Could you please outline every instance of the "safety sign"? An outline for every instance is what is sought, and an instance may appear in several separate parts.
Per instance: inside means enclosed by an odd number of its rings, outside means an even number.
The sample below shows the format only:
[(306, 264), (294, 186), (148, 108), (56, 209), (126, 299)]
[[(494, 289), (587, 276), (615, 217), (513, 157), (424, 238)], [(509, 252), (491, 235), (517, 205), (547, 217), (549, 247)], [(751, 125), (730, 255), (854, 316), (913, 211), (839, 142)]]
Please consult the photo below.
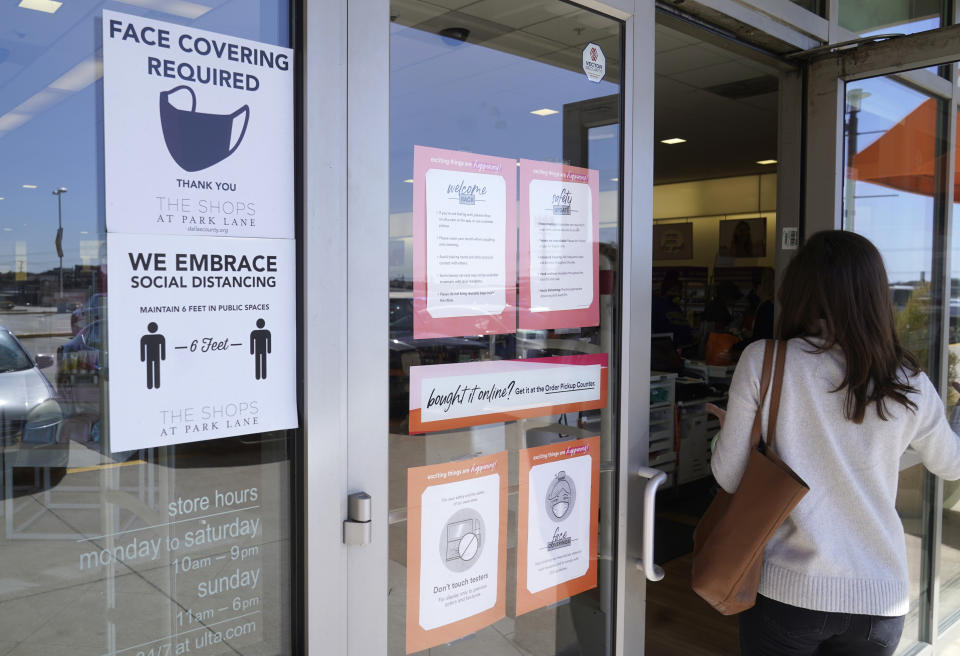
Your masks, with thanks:
[(506, 451), (471, 459), (408, 469), (408, 475), (406, 652), (411, 653), (449, 642), (490, 625), (505, 616), (508, 464)]
[(175, 235), (294, 238), (293, 111), (293, 52), (288, 48), (111, 11), (102, 11), (106, 222), (108, 232)]
[(599, 174), (597, 170), (539, 161), (519, 160), (520, 192), (519, 232), (520, 236), (520, 301), (519, 328), (532, 330), (595, 326), (599, 323)]
[(144, 240), (142, 236), (108, 233), (108, 296), (110, 304), (108, 324), (110, 445), (112, 452), (153, 447), (296, 427), (295, 300), (295, 244), (294, 240), (167, 236)]
[(597, 547), (600, 453), (601, 439), (599, 436), (519, 450), (519, 477), (517, 576), (517, 615), (560, 601), (597, 586)]

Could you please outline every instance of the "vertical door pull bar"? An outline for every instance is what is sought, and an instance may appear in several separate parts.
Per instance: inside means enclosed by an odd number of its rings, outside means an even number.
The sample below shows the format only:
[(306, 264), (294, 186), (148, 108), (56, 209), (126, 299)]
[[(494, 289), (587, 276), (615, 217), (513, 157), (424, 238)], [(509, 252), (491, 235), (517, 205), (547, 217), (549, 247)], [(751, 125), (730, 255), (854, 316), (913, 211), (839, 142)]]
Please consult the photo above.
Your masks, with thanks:
[(659, 487), (667, 478), (666, 473), (656, 469), (645, 467), (640, 467), (638, 473), (640, 477), (647, 480), (644, 492), (642, 547), (642, 558), (636, 561), (637, 568), (644, 571), (647, 579), (654, 582), (664, 579), (664, 570), (654, 563), (653, 553), (654, 549), (654, 527), (656, 494)]

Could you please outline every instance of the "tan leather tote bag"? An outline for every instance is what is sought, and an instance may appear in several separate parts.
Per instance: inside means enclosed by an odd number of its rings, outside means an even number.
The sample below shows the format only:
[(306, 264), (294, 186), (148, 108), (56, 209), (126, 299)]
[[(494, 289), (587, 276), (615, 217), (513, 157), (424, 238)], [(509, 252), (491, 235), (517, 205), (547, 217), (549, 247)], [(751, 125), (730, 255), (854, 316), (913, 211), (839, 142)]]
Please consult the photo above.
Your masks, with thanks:
[[(810, 488), (773, 452), (786, 352), (786, 341), (767, 340), (760, 385), (761, 395), (752, 430), (749, 460), (738, 488), (732, 495), (721, 489), (698, 524), (694, 534), (694, 550), (692, 584), (694, 591), (724, 615), (737, 614), (755, 605), (765, 545)], [(766, 440), (762, 436), (762, 411), (770, 383), (771, 366), (776, 349), (776, 355)]]

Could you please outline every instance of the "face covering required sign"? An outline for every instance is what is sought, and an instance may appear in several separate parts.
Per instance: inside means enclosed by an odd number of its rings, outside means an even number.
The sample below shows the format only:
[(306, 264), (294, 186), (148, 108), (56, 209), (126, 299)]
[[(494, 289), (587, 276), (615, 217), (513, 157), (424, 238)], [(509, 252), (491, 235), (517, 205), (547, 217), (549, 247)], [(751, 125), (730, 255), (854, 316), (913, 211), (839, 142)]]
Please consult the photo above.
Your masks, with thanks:
[[(208, 168), (232, 155), (241, 143), (246, 130), (250, 113), (247, 104), (230, 115), (209, 114), (196, 112), (196, 93), (188, 86), (182, 85), (160, 94), (160, 114), (165, 142), (172, 158), (186, 171), (193, 172)], [(171, 103), (170, 95), (182, 92), (188, 93), (191, 100), (191, 110), (180, 110)], [(238, 116), (243, 116), (242, 128), (235, 140), (232, 136), (235, 120)]]
[(291, 49), (105, 10), (103, 16), (105, 187), (108, 232), (171, 235), (294, 238), (293, 137), (293, 54)]

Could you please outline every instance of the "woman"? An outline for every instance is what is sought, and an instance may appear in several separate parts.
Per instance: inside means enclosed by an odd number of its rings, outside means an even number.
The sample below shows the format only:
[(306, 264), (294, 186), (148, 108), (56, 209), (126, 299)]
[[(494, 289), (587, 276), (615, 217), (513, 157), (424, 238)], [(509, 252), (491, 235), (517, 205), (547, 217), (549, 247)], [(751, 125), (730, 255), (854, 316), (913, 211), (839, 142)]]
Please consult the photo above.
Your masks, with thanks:
[[(786, 656), (816, 654), (893, 655), (902, 631), (909, 598), (908, 575), (903, 527), (895, 509), (900, 457), (909, 446), (914, 448), (930, 471), (949, 480), (960, 478), (960, 438), (951, 431), (938, 393), (911, 354), (903, 349), (896, 334), (886, 274), (879, 251), (866, 239), (850, 232), (832, 231), (814, 234), (787, 267), (778, 297), (782, 311), (777, 328), (779, 337), (788, 341), (775, 450), (811, 489), (767, 544), (756, 606), (740, 615), (741, 654)], [(718, 483), (730, 493), (737, 488), (747, 461), (751, 428), (757, 408), (764, 344), (758, 341), (744, 350), (732, 381), (725, 418), (719, 409), (711, 409), (724, 422), (711, 463)], [(764, 435), (769, 399), (764, 408)]]

